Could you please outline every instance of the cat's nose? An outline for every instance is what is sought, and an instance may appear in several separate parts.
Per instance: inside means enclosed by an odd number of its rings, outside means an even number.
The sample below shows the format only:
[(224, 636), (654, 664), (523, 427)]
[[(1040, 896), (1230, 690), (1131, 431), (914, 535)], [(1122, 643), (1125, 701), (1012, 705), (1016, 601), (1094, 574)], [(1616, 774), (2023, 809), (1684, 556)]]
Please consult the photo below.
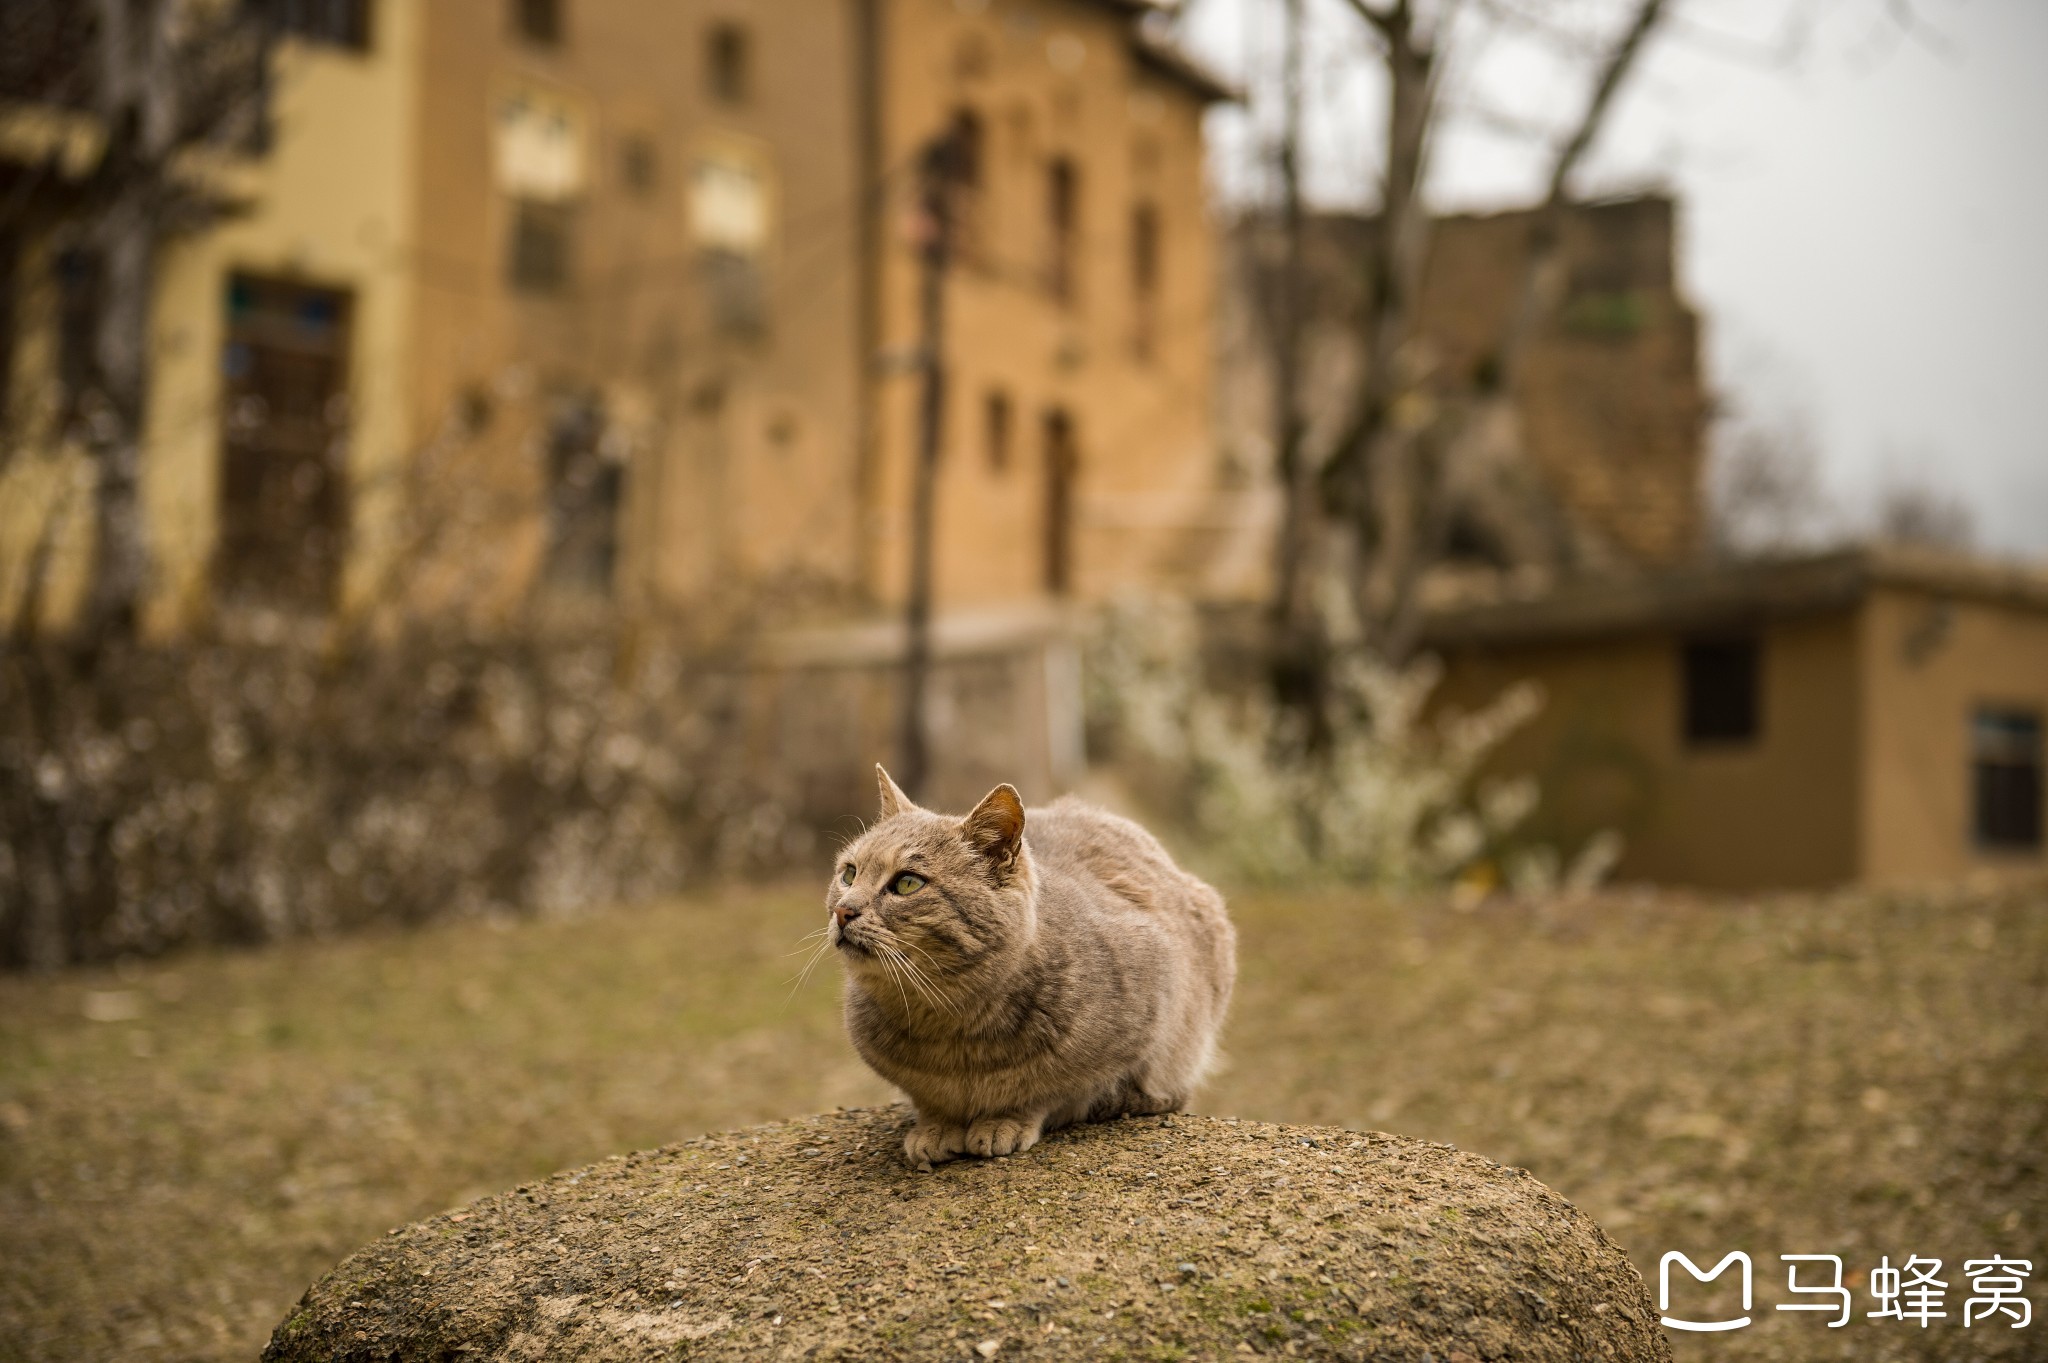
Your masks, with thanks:
[(843, 901), (833, 907), (833, 916), (836, 923), (842, 928), (849, 922), (859, 917), (862, 912), (862, 905)]

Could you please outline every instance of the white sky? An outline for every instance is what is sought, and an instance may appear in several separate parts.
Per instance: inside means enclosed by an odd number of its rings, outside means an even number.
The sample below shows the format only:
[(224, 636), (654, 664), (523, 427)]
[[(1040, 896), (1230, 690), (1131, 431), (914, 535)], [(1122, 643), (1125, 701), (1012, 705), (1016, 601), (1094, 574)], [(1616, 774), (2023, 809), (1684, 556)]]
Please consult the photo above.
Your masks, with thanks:
[[(1936, 39), (1899, 41), (1876, 0), (1822, 0), (1804, 58), (1789, 68), (1730, 58), (1718, 34), (1747, 38), (1756, 50), (1780, 47), (1787, 0), (1675, 0), (1680, 27), (1662, 37), (1626, 90), (1579, 188), (1595, 192), (1657, 185), (1677, 190), (1684, 206), (1681, 275), (1706, 324), (1709, 381), (1734, 404), (1755, 412), (1796, 411), (1812, 418), (1829, 492), (1853, 514), (1886, 482), (1924, 482), (1954, 490), (1973, 510), (1986, 549), (2048, 555), (2048, 0), (1916, 0)], [(1377, 94), (1359, 23), (1339, 0), (1312, 0), (1310, 186), (1321, 202), (1364, 202), (1376, 163)], [(1440, 208), (1506, 206), (1535, 196), (1541, 151), (1468, 119), (1439, 143), (1430, 192)], [(1483, 89), (1489, 112), (1562, 121), (1584, 100), (1585, 73), (1528, 42), (1505, 41), (1479, 55), (1453, 92)], [(1211, 65), (1252, 86), (1277, 63), (1279, 0), (1189, 0), (1185, 38)], [(1248, 118), (1227, 110), (1217, 117), (1219, 173), (1227, 189), (1244, 187)], [(1556, 0), (1554, 12), (1587, 24), (1615, 11), (1610, 0)]]

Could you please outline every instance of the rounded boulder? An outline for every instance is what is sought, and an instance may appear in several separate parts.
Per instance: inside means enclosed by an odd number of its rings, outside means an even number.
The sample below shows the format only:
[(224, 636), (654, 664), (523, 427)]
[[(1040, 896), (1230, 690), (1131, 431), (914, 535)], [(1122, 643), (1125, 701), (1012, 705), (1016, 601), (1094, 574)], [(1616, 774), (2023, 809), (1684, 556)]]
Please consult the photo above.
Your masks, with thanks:
[(518, 1188), (395, 1231), (348, 1258), (306, 1293), (265, 1350), (271, 1363), (477, 1359), (1199, 1359), (1255, 1355), (1445, 1363), (1592, 1359), (1628, 1363), (1671, 1357), (1644, 1283), (1624, 1255), (1584, 1214), (1528, 1174), (1445, 1146), (1382, 1134), (1180, 1115), (1070, 1128), (1020, 1156), (913, 1170), (902, 1163), (903, 1108), (842, 1111), (625, 1156)]

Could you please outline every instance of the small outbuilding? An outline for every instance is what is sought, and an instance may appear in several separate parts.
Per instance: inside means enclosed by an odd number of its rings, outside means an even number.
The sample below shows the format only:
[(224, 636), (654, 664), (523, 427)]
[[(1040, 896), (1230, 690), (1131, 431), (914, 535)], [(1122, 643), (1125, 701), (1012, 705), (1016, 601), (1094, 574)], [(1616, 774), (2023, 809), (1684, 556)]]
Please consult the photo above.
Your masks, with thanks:
[(1548, 695), (1542, 715), (1502, 747), (1494, 769), (1536, 776), (1544, 794), (1536, 832), (1569, 847), (1606, 828), (1626, 839), (1620, 877), (1728, 889), (1917, 881), (1977, 872), (2043, 869), (2043, 732), (2048, 713), (2048, 571), (1920, 550), (1868, 547), (1815, 556), (1703, 567), (1657, 576), (1566, 585), (1532, 597), (1435, 614), (1426, 643), (1446, 664), (1442, 703), (1475, 706), (1516, 680), (1535, 679)]

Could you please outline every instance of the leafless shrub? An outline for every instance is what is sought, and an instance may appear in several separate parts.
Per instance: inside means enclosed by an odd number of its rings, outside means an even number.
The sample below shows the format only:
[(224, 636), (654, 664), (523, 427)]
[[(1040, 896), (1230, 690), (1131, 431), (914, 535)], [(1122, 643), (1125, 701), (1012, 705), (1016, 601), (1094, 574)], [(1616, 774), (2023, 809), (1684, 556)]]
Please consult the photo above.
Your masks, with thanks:
[(1968, 504), (1955, 493), (1925, 481), (1901, 480), (1888, 483), (1878, 493), (1874, 532), (1881, 542), (1957, 551), (1970, 550), (1976, 539), (1975, 516)]
[(752, 771), (725, 740), (743, 704), (744, 674), (712, 659), (653, 649), (628, 668), (618, 638), (476, 640), (421, 632), (376, 649), (336, 658), (300, 643), (203, 642), (101, 653), (86, 672), (72, 649), (15, 647), (0, 654), (0, 966), (37, 968), (159, 952), (193, 942), (254, 942), (339, 932), (371, 922), (414, 923), (448, 915), (522, 911), (560, 913), (667, 893), (713, 870), (789, 860), (811, 837), (774, 772)]
[(1735, 416), (1717, 432), (1705, 474), (1709, 545), (1717, 555), (1736, 558), (1780, 555), (1814, 548), (1831, 534), (1833, 514), (1821, 482), (1818, 445), (1810, 421), (1797, 409), (1773, 416)]

